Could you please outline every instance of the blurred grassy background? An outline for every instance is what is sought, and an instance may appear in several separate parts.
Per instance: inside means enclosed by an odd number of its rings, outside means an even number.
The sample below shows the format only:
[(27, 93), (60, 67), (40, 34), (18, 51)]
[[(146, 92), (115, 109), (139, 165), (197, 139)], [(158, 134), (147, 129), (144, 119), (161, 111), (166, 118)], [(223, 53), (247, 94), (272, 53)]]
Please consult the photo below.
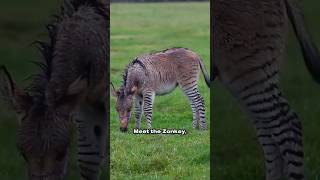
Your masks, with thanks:
[[(256, 135), (253, 126), (245, 113), (241, 111), (237, 103), (220, 83), (216, 82), (212, 90), (213, 106), (211, 114), (213, 117), (213, 137), (211, 142), (213, 150), (213, 171), (214, 179), (219, 180), (260, 180), (264, 179), (264, 161), (261, 149), (257, 142)], [(316, 180), (320, 180), (320, 158), (319, 154), (320, 146), (319, 132), (320, 122), (320, 108), (318, 103), (320, 102), (320, 86), (316, 84), (311, 78), (304, 64), (298, 44), (291, 30), (288, 43), (287, 56), (282, 65), (281, 78), (281, 87), (292, 108), (297, 112), (303, 125), (304, 137), (306, 168), (307, 179)], [(320, 46), (320, 27), (319, 23), (320, 11), (320, 2), (315, 0), (302, 1), (305, 17), (310, 30), (316, 41), (319, 48)]]
[[(38, 70), (37, 67), (29, 62), (39, 59), (39, 54), (35, 47), (32, 43), (36, 40), (43, 40), (47, 39), (45, 25), (51, 22), (52, 18), (52, 15), (57, 14), (60, 9), (61, 0), (50, 0), (46, 1), (34, 0), (23, 1), (17, 0), (9, 0), (11, 1), (0, 0), (0, 64), (6, 65), (12, 76), (20, 87), (25, 87), (29, 81), (23, 80), (28, 76)], [(0, 180), (11, 180), (26, 179), (25, 163), (22, 157), (16, 149), (16, 131), (18, 127), (18, 122), (13, 111), (9, 110), (1, 100), (0, 105)], [(71, 159), (69, 167), (68, 179), (79, 179), (78, 167), (77, 167), (75, 147), (76, 143), (74, 140), (72, 148)], [(102, 179), (107, 178), (103, 172)]]
[[(209, 131), (202, 132), (192, 129), (192, 114), (190, 106), (187, 99), (182, 93), (180, 89), (177, 89), (173, 92), (165, 96), (157, 96), (155, 99), (153, 119), (153, 128), (178, 128), (187, 129), (188, 135), (182, 136), (173, 135), (169, 136), (161, 135), (133, 135), (132, 130), (134, 127), (134, 119), (132, 116), (129, 128), (129, 133), (124, 134), (120, 133), (118, 119), (115, 109), (115, 99), (111, 97), (111, 112), (110, 116), (111, 126), (111, 179), (209, 179), (210, 163), (210, 154)], [(200, 55), (203, 59), (208, 71), (210, 66), (209, 55), (210, 50), (209, 33), (209, 2), (203, 3), (173, 3), (111, 4), (111, 79), (117, 88), (120, 86), (123, 72), (128, 63), (135, 57), (139, 55), (172, 47), (186, 47), (191, 49)], [(199, 80), (200, 92), (205, 98), (207, 110), (206, 114), (208, 125), (210, 125), (209, 100), (209, 90), (206, 86), (202, 74)], [(143, 117), (142, 122), (142, 128), (145, 128), (145, 120)]]

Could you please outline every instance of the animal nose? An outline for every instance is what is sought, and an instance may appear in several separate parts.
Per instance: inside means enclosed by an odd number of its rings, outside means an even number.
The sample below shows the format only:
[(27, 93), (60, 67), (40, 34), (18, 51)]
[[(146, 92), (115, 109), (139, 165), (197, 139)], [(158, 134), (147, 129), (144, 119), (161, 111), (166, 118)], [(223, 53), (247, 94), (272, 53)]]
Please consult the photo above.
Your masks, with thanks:
[(126, 127), (120, 127), (120, 131), (123, 132), (123, 133), (128, 131), (128, 128)]

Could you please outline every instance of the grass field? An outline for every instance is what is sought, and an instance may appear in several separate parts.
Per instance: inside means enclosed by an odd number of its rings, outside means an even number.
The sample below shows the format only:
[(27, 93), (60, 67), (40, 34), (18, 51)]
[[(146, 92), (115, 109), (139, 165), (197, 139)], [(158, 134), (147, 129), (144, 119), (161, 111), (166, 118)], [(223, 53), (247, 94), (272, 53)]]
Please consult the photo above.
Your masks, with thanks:
[[(24, 86), (30, 82), (23, 80), (29, 75), (37, 71), (37, 67), (29, 62), (38, 59), (39, 55), (35, 47), (36, 46), (30, 45), (36, 40), (47, 38), (46, 34), (45, 25), (51, 21), (52, 15), (57, 13), (59, 9), (58, 2), (62, 1), (51, 0), (49, 1), (39, 1), (35, 0), (23, 1), (14, 0), (12, 1), (0, 1), (0, 64), (5, 64), (18, 84)], [(18, 123), (16, 119), (15, 114), (2, 104), (4, 102), (0, 101), (0, 180), (11, 180), (26, 179), (25, 163), (22, 157), (16, 149), (16, 131), (18, 127)], [(80, 178), (76, 160), (76, 154), (74, 146), (76, 142), (73, 142), (70, 164), (69, 166), (68, 179), (73, 180)], [(106, 179), (105, 171), (102, 175), (102, 179)]]
[[(209, 179), (210, 161), (210, 154), (209, 131), (202, 132), (192, 129), (192, 112), (186, 97), (182, 94), (181, 90), (177, 89), (172, 93), (168, 95), (155, 98), (153, 121), (153, 128), (174, 128), (185, 129), (189, 132), (186, 136), (168, 135), (133, 135), (131, 129), (134, 128), (134, 118), (132, 118), (129, 127), (129, 133), (120, 133), (117, 115), (114, 108), (115, 100), (111, 99), (111, 179)], [(123, 71), (127, 64), (135, 57), (141, 54), (173, 47), (186, 47), (196, 51), (204, 60), (208, 71), (209, 69), (209, 3), (176, 3), (122, 4), (111, 4), (111, 80), (118, 88), (121, 84)], [(205, 99), (207, 110), (207, 119), (210, 120), (209, 105), (209, 90), (206, 86), (203, 77), (200, 77), (200, 91)], [(143, 129), (145, 126), (145, 119), (142, 119)]]
[[(217, 80), (212, 90), (213, 104), (211, 105), (213, 108), (212, 116), (214, 116), (213, 127), (213, 136), (212, 145), (214, 153), (213, 157), (212, 168), (215, 180), (262, 180), (264, 177), (264, 161), (261, 149), (258, 144), (254, 129), (248, 118), (240, 109), (236, 102)], [(319, 154), (320, 144), (319, 132), (320, 122), (320, 109), (319, 105), (320, 97), (320, 86), (316, 84), (312, 81), (303, 61), (297, 41), (291, 33), (289, 40), (286, 59), (282, 66), (281, 79), (281, 86), (289, 102), (294, 110), (298, 113), (303, 125), (307, 179), (312, 180), (320, 180), (320, 158)], [(319, 23), (320, 11), (320, 5), (319, 1), (311, 0), (313, 1), (303, 1), (303, 6), (306, 18), (310, 29), (317, 43), (320, 48), (320, 27)]]

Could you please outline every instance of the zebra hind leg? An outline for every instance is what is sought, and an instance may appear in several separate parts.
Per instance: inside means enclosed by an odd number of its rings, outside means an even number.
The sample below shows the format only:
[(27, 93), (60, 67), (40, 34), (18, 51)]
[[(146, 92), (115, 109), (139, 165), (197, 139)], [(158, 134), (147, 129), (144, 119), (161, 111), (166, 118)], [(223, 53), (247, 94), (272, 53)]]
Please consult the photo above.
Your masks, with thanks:
[(199, 127), (198, 124), (199, 126), (198, 119), (199, 119), (197, 110), (196, 109), (195, 105), (192, 100), (189, 99), (193, 115), (193, 120), (192, 125), (194, 129), (199, 129)]
[(263, 149), (265, 158), (266, 168), (266, 180), (279, 180), (284, 177), (290, 180), (300, 180), (304, 179), (303, 164), (302, 128), (297, 115), (290, 107), (286, 100), (282, 95), (276, 83), (266, 83), (262, 85), (263, 89), (259, 91), (248, 89), (248, 93), (240, 98), (246, 110), (248, 110), (253, 117), (256, 130), (259, 142)]
[(196, 96), (199, 98), (195, 99), (195, 102), (199, 105), (196, 105), (198, 116), (198, 122), (200, 125), (200, 130), (206, 130), (207, 128), (205, 116), (205, 106), (203, 97), (201, 96), (199, 92), (197, 92), (198, 95)]
[(207, 129), (205, 116), (205, 109), (204, 100), (202, 96), (200, 94), (197, 87), (196, 86), (187, 88), (182, 88), (184, 92), (188, 98), (190, 102), (192, 108), (193, 114), (193, 128), (195, 128), (199, 127), (200, 128), (198, 129), (205, 130)]

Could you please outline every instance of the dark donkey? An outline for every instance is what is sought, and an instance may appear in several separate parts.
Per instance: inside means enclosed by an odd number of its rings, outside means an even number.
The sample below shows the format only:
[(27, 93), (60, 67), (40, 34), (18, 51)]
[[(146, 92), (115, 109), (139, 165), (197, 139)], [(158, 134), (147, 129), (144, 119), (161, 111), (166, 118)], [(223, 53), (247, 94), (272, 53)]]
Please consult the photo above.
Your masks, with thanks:
[(50, 38), (49, 42), (38, 42), (42, 56), (42, 61), (37, 62), (41, 70), (38, 74), (34, 75), (30, 86), (24, 90), (17, 87), (6, 68), (2, 66), (0, 70), (0, 91), (4, 99), (19, 115), (20, 125), (17, 135), (17, 146), (27, 164), (28, 174), (29, 179), (54, 180), (64, 179), (66, 172), (68, 149), (71, 137), (72, 116), (78, 126), (78, 156), (80, 171), (82, 179), (99, 179), (99, 169), (106, 155), (107, 145), (107, 118), (106, 114), (107, 74), (107, 64), (109, 57), (109, 7), (108, 2), (100, 2), (96, 0), (74, 0), (66, 1), (61, 13), (52, 24), (47, 26)]

